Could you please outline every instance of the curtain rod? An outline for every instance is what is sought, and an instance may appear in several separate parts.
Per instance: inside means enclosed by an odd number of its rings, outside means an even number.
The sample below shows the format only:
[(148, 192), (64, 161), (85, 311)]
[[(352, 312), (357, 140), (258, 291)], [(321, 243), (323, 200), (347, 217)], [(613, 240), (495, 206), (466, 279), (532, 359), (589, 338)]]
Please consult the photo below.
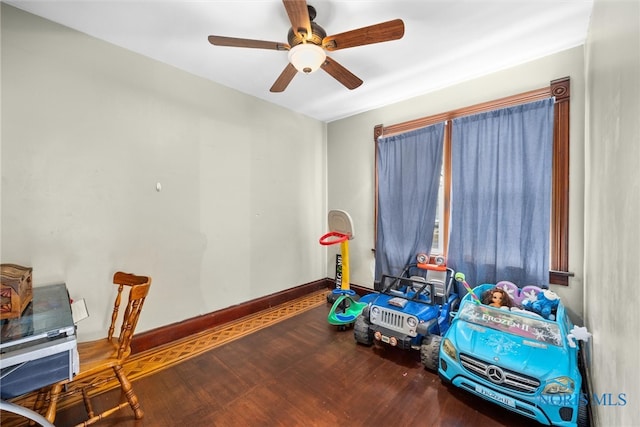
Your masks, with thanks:
[(387, 126), (377, 125), (374, 132), (376, 138), (392, 136), (431, 125), (437, 123), (477, 113), (518, 105), (548, 98), (552, 96), (551, 86), (546, 87), (486, 102), (438, 114)]

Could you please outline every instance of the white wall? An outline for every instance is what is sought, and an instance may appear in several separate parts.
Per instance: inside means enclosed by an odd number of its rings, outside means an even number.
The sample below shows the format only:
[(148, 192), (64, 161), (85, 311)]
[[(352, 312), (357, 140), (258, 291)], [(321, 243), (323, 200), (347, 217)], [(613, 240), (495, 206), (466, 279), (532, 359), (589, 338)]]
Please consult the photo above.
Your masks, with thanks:
[[(583, 269), (583, 247), (584, 117), (584, 64), (583, 47), (578, 47), (528, 63), (392, 105), (328, 124), (328, 208), (340, 208), (350, 212), (358, 234), (351, 244), (351, 282), (373, 288), (373, 274), (372, 265), (374, 256), (371, 250), (374, 246), (374, 155), (373, 129), (376, 124), (390, 125), (520, 93), (548, 86), (551, 80), (571, 76), (570, 136), (569, 269), (576, 274), (570, 281), (569, 286), (552, 286), (577, 318), (582, 317)], [(333, 259), (329, 255), (327, 270), (331, 276)]]
[(115, 290), (111, 282), (113, 273), (118, 270), (153, 276), (153, 285), (137, 331), (143, 331), (189, 318), (326, 277), (326, 252), (317, 241), (326, 231), (326, 125), (122, 49), (2, 4), (2, 261), (32, 266), (35, 286), (65, 280), (72, 298), (86, 298), (91, 317), (78, 327), (81, 341), (104, 335)]
[[(588, 328), (594, 334), (589, 347), (590, 371), (593, 381), (593, 392), (600, 396), (612, 394), (611, 405), (593, 405), (597, 426), (634, 426), (639, 424), (640, 386), (638, 371), (639, 335), (637, 328), (640, 299), (638, 288), (638, 262), (640, 258), (640, 227), (638, 223), (640, 204), (640, 2), (628, 0), (596, 0), (586, 46), (587, 116), (585, 227), (585, 318)], [(619, 397), (620, 393), (624, 395), (625, 406)]]

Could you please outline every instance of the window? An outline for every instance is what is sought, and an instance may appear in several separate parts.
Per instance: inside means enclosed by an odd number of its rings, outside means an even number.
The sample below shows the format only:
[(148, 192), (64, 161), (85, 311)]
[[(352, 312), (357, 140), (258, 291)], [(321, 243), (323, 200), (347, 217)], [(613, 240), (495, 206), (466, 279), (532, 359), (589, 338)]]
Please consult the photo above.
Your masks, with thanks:
[[(549, 282), (554, 284), (568, 285), (568, 277), (574, 275), (568, 271), (568, 206), (569, 184), (569, 117), (570, 95), (570, 77), (553, 80), (548, 87), (488, 102), (465, 108), (389, 126), (378, 125), (374, 129), (374, 143), (381, 136), (390, 136), (444, 121), (450, 122), (454, 118), (547, 98), (551, 96), (555, 96), (554, 127), (554, 142), (553, 157), (550, 241), (550, 263)], [(448, 248), (449, 216), (449, 197), (451, 185), (450, 167), (451, 163), (451, 138), (450, 125), (446, 125), (445, 130), (444, 162), (441, 187), (443, 194), (440, 200), (437, 220), (437, 240), (434, 232), (434, 246), (436, 241), (439, 249), (446, 253)], [(377, 224), (377, 194), (378, 182), (376, 169), (375, 219), (373, 224)]]
[(436, 212), (436, 218), (434, 226), (431, 254), (445, 254), (444, 243), (445, 239), (443, 234), (441, 237), (441, 229), (440, 225), (444, 217), (445, 213), (444, 206), (444, 166), (440, 175), (440, 181), (438, 191), (438, 204)]

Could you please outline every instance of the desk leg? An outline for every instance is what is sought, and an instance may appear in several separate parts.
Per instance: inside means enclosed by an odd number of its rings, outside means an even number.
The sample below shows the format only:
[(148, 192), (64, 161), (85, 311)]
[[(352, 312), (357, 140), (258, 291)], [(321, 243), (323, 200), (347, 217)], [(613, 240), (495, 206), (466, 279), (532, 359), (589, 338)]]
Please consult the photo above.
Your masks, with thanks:
[(31, 410), (16, 404), (2, 400), (0, 400), (0, 409), (22, 416), (31, 420), (45, 427), (56, 427), (46, 419), (39, 414)]

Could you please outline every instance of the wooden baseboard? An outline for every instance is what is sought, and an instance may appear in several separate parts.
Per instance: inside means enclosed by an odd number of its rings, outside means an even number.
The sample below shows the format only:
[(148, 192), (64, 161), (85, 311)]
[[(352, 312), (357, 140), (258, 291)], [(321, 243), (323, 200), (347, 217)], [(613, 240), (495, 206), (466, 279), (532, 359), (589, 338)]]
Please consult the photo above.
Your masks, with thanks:
[(132, 341), (132, 354), (139, 353), (183, 338), (241, 318), (295, 299), (322, 289), (332, 289), (335, 285), (335, 280), (326, 278), (292, 288), (207, 314), (164, 326), (135, 335)]

